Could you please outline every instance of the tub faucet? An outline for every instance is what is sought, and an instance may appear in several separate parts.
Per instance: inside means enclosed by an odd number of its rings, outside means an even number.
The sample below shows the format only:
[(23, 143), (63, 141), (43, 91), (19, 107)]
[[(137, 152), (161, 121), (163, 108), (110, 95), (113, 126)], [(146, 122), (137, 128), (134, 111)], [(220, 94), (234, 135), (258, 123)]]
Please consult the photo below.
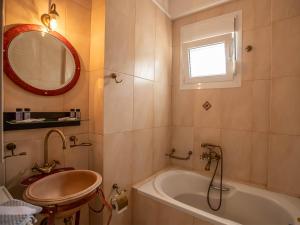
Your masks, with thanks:
[(221, 157), (220, 154), (215, 151), (214, 148), (218, 148), (220, 146), (205, 143), (200, 145), (202, 146), (201, 147), (206, 149), (209, 151), (207, 152), (203, 152), (201, 156), (200, 155), (200, 159), (205, 160), (207, 160), (207, 165), (206, 163), (205, 169), (206, 171), (210, 171), (211, 164), (212, 160), (220, 160)]
[(66, 149), (67, 143), (66, 145), (66, 140), (65, 136), (62, 131), (61, 131), (57, 129), (53, 129), (49, 130), (45, 137), (44, 142), (44, 164), (43, 166), (39, 166), (36, 162), (32, 169), (33, 171), (37, 171), (36, 170), (42, 173), (49, 173), (55, 168), (57, 164), (61, 164), (58, 162), (60, 161), (54, 160), (50, 163), (48, 161), (48, 142), (49, 138), (52, 133), (57, 133), (60, 137), (62, 141), (62, 149)]

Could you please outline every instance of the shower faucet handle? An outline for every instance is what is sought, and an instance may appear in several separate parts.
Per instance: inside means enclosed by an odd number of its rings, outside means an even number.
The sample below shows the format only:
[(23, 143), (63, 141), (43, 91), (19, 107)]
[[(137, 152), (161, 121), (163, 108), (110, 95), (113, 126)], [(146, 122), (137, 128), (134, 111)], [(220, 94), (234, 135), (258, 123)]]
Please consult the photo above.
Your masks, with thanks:
[(210, 158), (210, 154), (208, 152), (204, 152), (200, 155), (200, 159), (205, 160), (209, 159)]
[(216, 152), (212, 150), (208, 151), (210, 152), (204, 152), (200, 155), (200, 159), (205, 160), (218, 160), (220, 159), (220, 155)]

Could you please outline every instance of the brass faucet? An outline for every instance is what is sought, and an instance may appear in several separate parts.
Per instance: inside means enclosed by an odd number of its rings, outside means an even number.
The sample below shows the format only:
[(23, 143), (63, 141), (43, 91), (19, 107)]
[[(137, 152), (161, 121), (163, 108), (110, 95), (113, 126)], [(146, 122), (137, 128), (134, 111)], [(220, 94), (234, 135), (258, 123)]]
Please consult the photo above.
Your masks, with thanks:
[(221, 158), (220, 154), (215, 151), (214, 148), (218, 147), (220, 147), (215, 145), (209, 144), (203, 144), (200, 146), (208, 150), (208, 152), (203, 152), (201, 156), (200, 155), (200, 159), (205, 160), (207, 160), (208, 161), (205, 167), (206, 172), (207, 171), (210, 171), (211, 164), (212, 160), (220, 160)]
[(61, 131), (57, 129), (53, 129), (49, 130), (45, 137), (44, 142), (44, 164), (43, 166), (39, 166), (36, 162), (32, 169), (32, 171), (36, 171), (36, 170), (42, 173), (49, 173), (55, 168), (57, 164), (60, 164), (59, 161), (55, 160), (49, 163), (48, 160), (48, 142), (49, 138), (52, 133), (57, 133), (61, 137), (62, 143), (63, 144), (61, 148), (66, 149), (67, 144), (66, 143), (66, 138), (62, 131)]

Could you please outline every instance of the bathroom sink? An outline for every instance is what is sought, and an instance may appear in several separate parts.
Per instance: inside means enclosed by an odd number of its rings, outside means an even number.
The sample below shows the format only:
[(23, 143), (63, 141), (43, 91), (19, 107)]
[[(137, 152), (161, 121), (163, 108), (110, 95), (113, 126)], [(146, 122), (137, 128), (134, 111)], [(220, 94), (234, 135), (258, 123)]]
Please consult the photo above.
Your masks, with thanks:
[(65, 171), (53, 174), (39, 180), (28, 186), (23, 195), (25, 200), (29, 202), (40, 206), (59, 205), (64, 205), (72, 203), (84, 198), (93, 192), (99, 187), (102, 182), (102, 177), (97, 173), (93, 171), (87, 170), (72, 170), (68, 171)]

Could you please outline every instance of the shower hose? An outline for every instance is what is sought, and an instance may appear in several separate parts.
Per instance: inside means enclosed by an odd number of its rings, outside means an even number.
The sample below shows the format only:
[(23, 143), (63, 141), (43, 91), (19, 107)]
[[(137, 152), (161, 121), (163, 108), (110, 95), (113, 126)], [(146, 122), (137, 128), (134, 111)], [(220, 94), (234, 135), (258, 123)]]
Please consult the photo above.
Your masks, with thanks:
[[(219, 146), (215, 146), (215, 148), (218, 148), (220, 152), (220, 157), (217, 158), (217, 164), (214, 171), (213, 175), (208, 188), (207, 195), (207, 202), (211, 210), (212, 209), (213, 211), (217, 211), (221, 208), (222, 202), (223, 177), (223, 152), (221, 147)], [(213, 207), (212, 203), (211, 202), (210, 195), (213, 185), (214, 180), (219, 166), (220, 164), (220, 180), (219, 197), (219, 202), (217, 206), (218, 207)]]

